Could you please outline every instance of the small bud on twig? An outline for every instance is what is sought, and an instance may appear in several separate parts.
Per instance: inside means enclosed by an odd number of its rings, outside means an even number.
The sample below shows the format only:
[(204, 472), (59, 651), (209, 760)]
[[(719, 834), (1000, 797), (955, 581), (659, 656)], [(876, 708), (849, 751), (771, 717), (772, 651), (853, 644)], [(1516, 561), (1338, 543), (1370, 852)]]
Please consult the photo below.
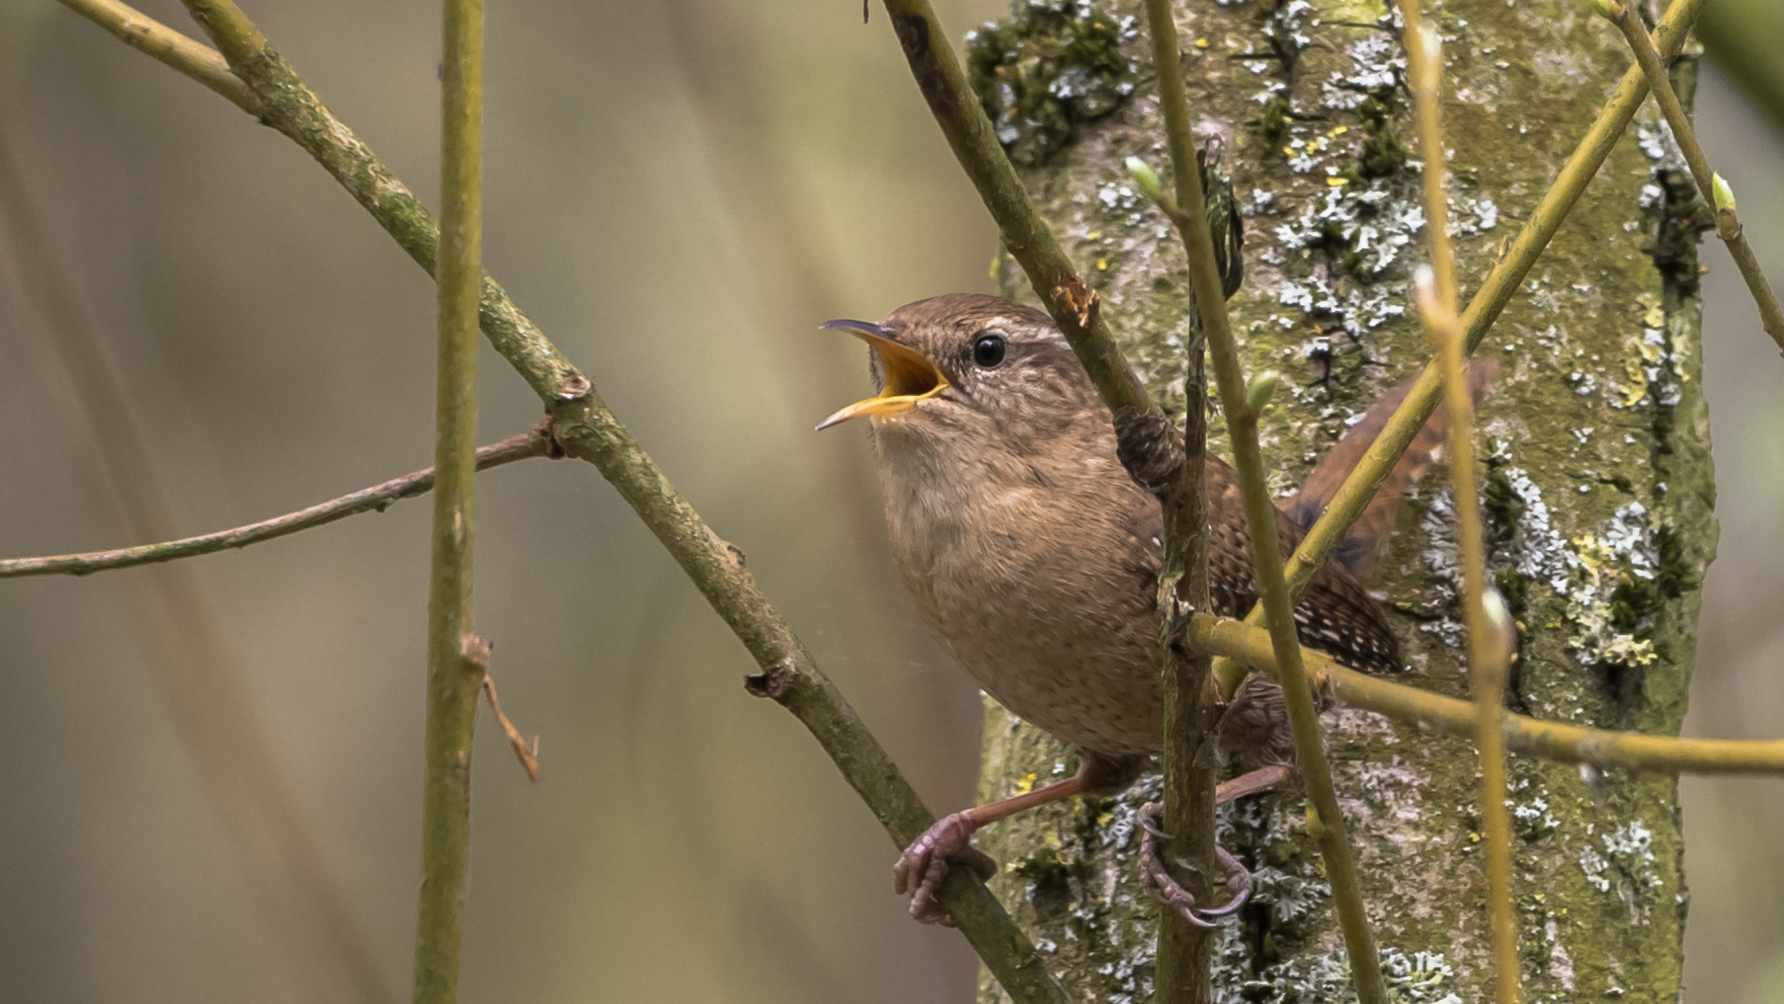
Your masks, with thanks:
[(1517, 643), (1517, 630), (1504, 597), (1495, 587), (1487, 585), (1481, 597), (1482, 616), (1489, 636), (1488, 640), (1491, 647), (1492, 672), (1503, 674), (1508, 666)]
[(1607, 19), (1614, 21), (1621, 9), (1608, 0), (1590, 0), (1591, 5), (1596, 12)]
[(1725, 211), (1731, 213), (1736, 212), (1736, 200), (1731, 187), (1719, 173), (1713, 173), (1712, 178), (1712, 189), (1715, 208), (1719, 213)]
[(1280, 375), (1274, 371), (1267, 371), (1253, 378), (1246, 391), (1247, 406), (1255, 414), (1260, 414), (1275, 394), (1281, 382)]
[(1150, 201), (1156, 204), (1160, 203), (1163, 195), (1161, 181), (1156, 172), (1140, 158), (1129, 156), (1125, 162), (1129, 173), (1144, 196)]
[(1318, 811), (1311, 803), (1306, 806), (1306, 827), (1308, 834), (1316, 840), (1323, 840), (1326, 828)]
[(1429, 22), (1419, 24), (1419, 42), (1427, 71), (1435, 77), (1438, 73), (1441, 66), (1441, 38), (1435, 25)]
[(1414, 272), (1415, 301), (1429, 322), (1435, 323), (1438, 304), (1434, 270), (1427, 264), (1420, 264)]

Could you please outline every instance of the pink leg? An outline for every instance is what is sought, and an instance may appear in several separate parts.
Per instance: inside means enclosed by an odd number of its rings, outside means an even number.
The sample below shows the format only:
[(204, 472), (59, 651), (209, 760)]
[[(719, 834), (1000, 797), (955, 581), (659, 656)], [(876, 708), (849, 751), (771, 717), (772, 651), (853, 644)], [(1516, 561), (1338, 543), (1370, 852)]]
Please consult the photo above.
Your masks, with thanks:
[(950, 814), (934, 824), (904, 851), (894, 868), (895, 892), (912, 894), (910, 914), (920, 922), (951, 926), (951, 921), (935, 893), (947, 874), (950, 862), (968, 865), (986, 880), (996, 873), (996, 862), (972, 846), (969, 838), (981, 827), (1019, 812), (1081, 793), (1084, 783), (1081, 776), (1074, 776), (1017, 796)]

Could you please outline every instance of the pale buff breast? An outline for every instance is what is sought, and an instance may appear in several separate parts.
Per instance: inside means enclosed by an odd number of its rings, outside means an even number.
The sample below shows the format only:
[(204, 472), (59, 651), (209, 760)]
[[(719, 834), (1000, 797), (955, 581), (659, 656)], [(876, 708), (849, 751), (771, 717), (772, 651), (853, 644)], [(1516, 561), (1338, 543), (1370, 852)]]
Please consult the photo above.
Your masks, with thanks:
[(1157, 665), (1157, 619), (1146, 577), (1129, 564), (1085, 560), (1085, 556), (1131, 553), (1136, 549), (1127, 512), (1109, 499), (1130, 484), (1108, 451), (1078, 470), (1040, 469), (1007, 457), (988, 460), (981, 451), (972, 464), (1001, 463), (1000, 470), (966, 470), (960, 456), (930, 440), (921, 445), (881, 432), (878, 446), (893, 554), (924, 623), (980, 686), (1009, 710), (1063, 740), (1100, 753), (1121, 754), (1156, 752), (1162, 712)]

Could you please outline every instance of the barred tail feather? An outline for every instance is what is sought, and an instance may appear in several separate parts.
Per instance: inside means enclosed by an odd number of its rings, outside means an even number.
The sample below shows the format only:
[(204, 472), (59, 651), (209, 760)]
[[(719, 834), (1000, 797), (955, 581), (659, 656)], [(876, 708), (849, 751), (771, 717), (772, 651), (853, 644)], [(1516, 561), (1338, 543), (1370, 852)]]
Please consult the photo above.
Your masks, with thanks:
[[(1447, 409), (1439, 408), (1421, 429), (1336, 552), (1335, 558), (1358, 579), (1368, 578), (1394, 527), (1399, 503), (1411, 484), (1420, 478), (1443, 449), (1448, 429)], [(1296, 495), (1282, 504), (1283, 512), (1306, 529), (1312, 527), (1415, 383), (1410, 379), (1379, 399), (1319, 463)], [(1472, 400), (1478, 406), (1499, 369), (1496, 361), (1489, 359), (1469, 364), (1465, 377)]]

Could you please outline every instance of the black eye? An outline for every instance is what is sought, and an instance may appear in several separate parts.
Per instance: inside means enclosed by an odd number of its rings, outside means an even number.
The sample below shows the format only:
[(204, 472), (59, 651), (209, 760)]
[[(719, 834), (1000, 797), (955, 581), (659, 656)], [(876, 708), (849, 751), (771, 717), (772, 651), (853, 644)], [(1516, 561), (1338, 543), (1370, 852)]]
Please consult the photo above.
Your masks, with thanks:
[(1002, 334), (982, 334), (973, 342), (973, 356), (975, 364), (983, 368), (995, 368), (1003, 362), (1006, 352), (1006, 343)]

